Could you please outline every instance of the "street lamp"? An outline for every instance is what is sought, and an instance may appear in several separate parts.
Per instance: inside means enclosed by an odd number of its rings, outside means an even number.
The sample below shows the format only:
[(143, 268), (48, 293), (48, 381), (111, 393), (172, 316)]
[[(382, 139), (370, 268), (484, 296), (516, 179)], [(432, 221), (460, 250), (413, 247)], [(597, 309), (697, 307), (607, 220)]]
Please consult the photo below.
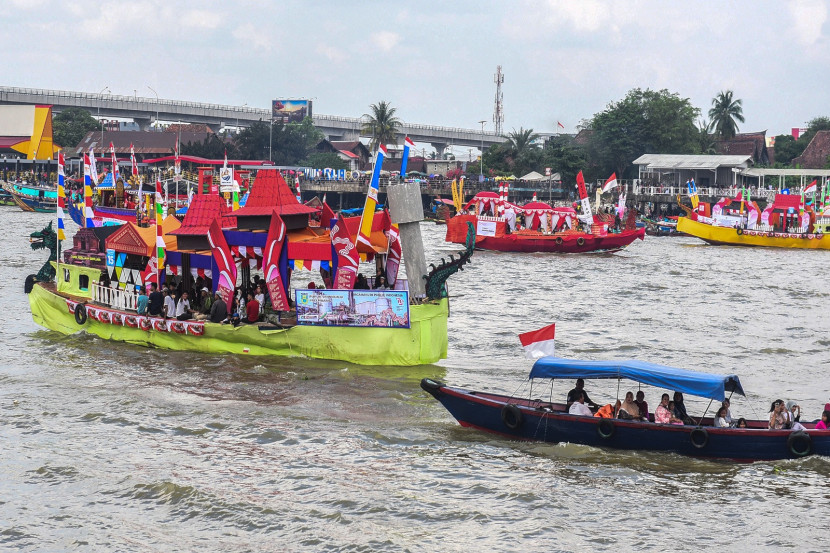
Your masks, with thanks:
[(478, 122), (481, 124), (481, 134), (480, 163), (480, 182), (483, 181), (483, 141), (484, 127), (486, 123), (486, 120), (482, 120)]
[(156, 98), (156, 118), (155, 123), (156, 127), (158, 126), (159, 112), (159, 98), (158, 94), (153, 88), (148, 85), (147, 86), (148, 90), (149, 89), (155, 94)]

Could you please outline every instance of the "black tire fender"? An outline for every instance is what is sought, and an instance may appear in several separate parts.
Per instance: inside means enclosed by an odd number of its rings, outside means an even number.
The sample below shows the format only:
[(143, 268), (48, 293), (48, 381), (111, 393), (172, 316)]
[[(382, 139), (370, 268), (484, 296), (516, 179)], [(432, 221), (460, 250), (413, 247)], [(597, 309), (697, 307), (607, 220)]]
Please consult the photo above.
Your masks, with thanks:
[(739, 236), (744, 234), (744, 233), (743, 229), (739, 228), (737, 228), (736, 231)]
[(84, 325), (88, 318), (86, 309), (84, 304), (80, 303), (76, 305), (74, 315), (77, 325)]
[(787, 446), (792, 455), (798, 458), (806, 456), (812, 453), (812, 439), (810, 435), (803, 431), (797, 431), (791, 433), (787, 441)]
[(556, 237), (555, 241), (556, 245), (561, 245), (563, 243), (563, 239), (560, 237)]
[(709, 437), (708, 431), (704, 428), (700, 427), (696, 427), (691, 431), (689, 436), (691, 444), (697, 449), (701, 449), (708, 445)]
[(523, 415), (517, 406), (513, 404), (506, 404), (501, 411), (501, 417), (503, 422), (508, 429), (515, 430), (519, 428), (523, 421)]
[(610, 439), (615, 433), (616, 428), (612, 420), (607, 418), (601, 418), (597, 426), (597, 432), (599, 436), (603, 439)]
[(576, 242), (578, 246), (583, 246), (585, 242), (584, 238), (583, 237), (579, 237)]
[(37, 275), (31, 274), (26, 277), (24, 285), (24, 293), (29, 294), (32, 290), (34, 285), (37, 281), (36, 276)]

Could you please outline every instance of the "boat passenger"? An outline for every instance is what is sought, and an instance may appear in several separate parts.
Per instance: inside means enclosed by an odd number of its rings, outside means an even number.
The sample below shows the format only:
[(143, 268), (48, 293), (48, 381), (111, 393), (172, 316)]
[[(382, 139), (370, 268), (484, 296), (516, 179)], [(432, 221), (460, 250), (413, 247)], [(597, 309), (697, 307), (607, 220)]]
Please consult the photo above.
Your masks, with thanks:
[(737, 420), (736, 427), (739, 428), (747, 428), (747, 422), (745, 418), (742, 417)]
[(664, 424), (670, 424), (671, 420), (671, 413), (668, 408), (669, 404), (669, 396), (667, 393), (663, 393), (661, 398), (661, 402), (658, 406), (655, 411), (654, 420), (655, 423)]
[(188, 320), (192, 318), (192, 312), (189, 301), (188, 297), (188, 293), (186, 291), (182, 293), (180, 298), (176, 305), (175, 315), (177, 320)]
[(817, 423), (815, 427), (816, 430), (830, 430), (830, 410), (824, 410), (822, 414), (821, 418)]
[(674, 405), (673, 412), (675, 417), (681, 420), (683, 424), (687, 424), (692, 425), (694, 423), (687, 413), (682, 393), (675, 391), (673, 399)]
[(718, 410), (716, 415), (715, 422), (714, 426), (720, 428), (730, 428), (730, 423), (726, 419), (727, 414), (728, 410), (725, 406), (721, 406)]
[(151, 283), (151, 292), (148, 298), (148, 313), (152, 316), (160, 316), (163, 314), (164, 300), (164, 295), (158, 291), (158, 287), (156, 283)]
[(735, 422), (733, 419), (730, 408), (731, 404), (730, 400), (727, 397), (722, 403), (722, 407), (726, 408), (726, 414), (724, 418), (731, 427), (735, 426)]
[(163, 295), (163, 314), (165, 318), (172, 317), (175, 315), (176, 307), (175, 301), (172, 293), (168, 288), (164, 288), (162, 293)]
[(584, 389), (584, 380), (580, 378), (576, 380), (575, 388), (568, 392), (566, 402), (568, 407), (577, 400), (577, 396), (580, 392), (584, 394), (584, 399), (585, 403), (589, 405), (593, 408), (599, 408), (599, 405), (598, 405), (592, 401), (587, 393)]
[(360, 272), (357, 276), (353, 289), (358, 290), (365, 290), (369, 289), (369, 285), (367, 280), (365, 276)]
[(259, 285), (257, 285), (255, 289), (255, 293), (254, 297), (259, 303), (261, 307), (265, 305), (265, 297), (266, 297), (262, 290), (264, 289)]
[(632, 391), (626, 392), (625, 401), (623, 401), (617, 414), (617, 418), (624, 419), (640, 420), (642, 419), (639, 408), (634, 401), (634, 395)]
[(139, 315), (146, 315), (148, 307), (149, 299), (147, 295), (144, 287), (138, 286), (139, 294), (136, 301), (136, 310)]
[(593, 414), (588, 406), (584, 404), (584, 398), (585, 394), (583, 393), (578, 394), (577, 399), (570, 407), (568, 412), (571, 414), (583, 416), (593, 416)]
[(786, 407), (783, 401), (779, 399), (772, 402), (770, 410), (770, 417), (768, 427), (773, 430), (778, 430), (783, 429), (786, 421), (785, 417), (783, 413)]
[(668, 401), (668, 410), (670, 414), (670, 418), (669, 423), (676, 425), (681, 425), (685, 424), (683, 420), (674, 415), (676, 406), (674, 401)]
[(199, 320), (206, 320), (210, 315), (213, 302), (213, 298), (208, 288), (204, 287), (201, 290), (201, 303), (200, 308), (198, 313), (194, 315), (194, 319)]
[(636, 394), (635, 404), (637, 405), (641, 416), (647, 420), (649, 416), (648, 403), (644, 399), (644, 393), (641, 389)]
[(214, 294), (214, 300), (210, 308), (209, 321), (215, 323), (222, 323), (227, 317), (228, 311), (225, 303), (218, 291)]
[(794, 422), (799, 422), (801, 414), (800, 407), (795, 401), (791, 400), (786, 402), (786, 407), (785, 416), (788, 420), (789, 427), (792, 427)]
[(247, 316), (245, 322), (249, 324), (254, 324), (258, 321), (259, 317), (260, 310), (260, 306), (256, 299), (254, 298), (253, 294), (249, 292), (247, 296), (246, 308), (246, 314)]

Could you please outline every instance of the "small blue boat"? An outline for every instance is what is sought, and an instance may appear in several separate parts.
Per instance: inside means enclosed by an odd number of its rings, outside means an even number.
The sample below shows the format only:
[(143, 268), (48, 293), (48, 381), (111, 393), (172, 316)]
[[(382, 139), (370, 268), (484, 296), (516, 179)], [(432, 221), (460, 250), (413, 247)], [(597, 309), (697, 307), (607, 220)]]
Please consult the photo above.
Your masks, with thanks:
[(429, 379), (422, 379), (421, 387), (439, 401), (462, 426), (485, 431), (516, 439), (557, 443), (564, 442), (619, 449), (670, 452), (697, 457), (734, 460), (745, 462), (798, 458), (810, 455), (830, 455), (830, 431), (814, 429), (815, 423), (801, 423), (807, 430), (769, 430), (767, 420), (747, 420), (747, 428), (715, 428), (712, 417), (701, 417), (692, 425), (660, 424), (652, 421), (628, 420), (569, 414), (565, 404), (552, 400), (532, 399), (532, 384), (535, 379), (625, 379), (665, 389), (723, 402), (727, 392), (745, 395), (737, 375), (719, 375), (674, 368), (638, 361), (587, 361), (545, 357), (535, 363), (529, 375), (531, 385), (528, 399), (450, 387), (441, 382)]

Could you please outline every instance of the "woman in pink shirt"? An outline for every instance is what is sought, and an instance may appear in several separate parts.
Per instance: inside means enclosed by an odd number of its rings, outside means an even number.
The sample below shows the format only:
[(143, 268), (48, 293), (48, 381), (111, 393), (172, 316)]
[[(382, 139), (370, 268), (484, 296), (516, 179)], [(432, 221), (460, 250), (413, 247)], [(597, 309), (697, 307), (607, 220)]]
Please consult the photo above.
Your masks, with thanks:
[(670, 424), (671, 420), (671, 413), (668, 408), (669, 400), (669, 395), (666, 393), (664, 393), (661, 398), (661, 402), (655, 410), (654, 417), (654, 422), (661, 424)]
[(821, 420), (819, 420), (815, 427), (816, 430), (826, 430), (830, 429), (827, 425), (830, 425), (830, 410), (824, 410), (821, 417)]

